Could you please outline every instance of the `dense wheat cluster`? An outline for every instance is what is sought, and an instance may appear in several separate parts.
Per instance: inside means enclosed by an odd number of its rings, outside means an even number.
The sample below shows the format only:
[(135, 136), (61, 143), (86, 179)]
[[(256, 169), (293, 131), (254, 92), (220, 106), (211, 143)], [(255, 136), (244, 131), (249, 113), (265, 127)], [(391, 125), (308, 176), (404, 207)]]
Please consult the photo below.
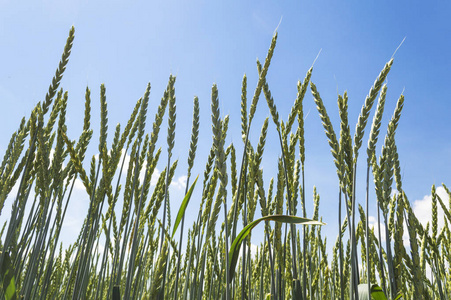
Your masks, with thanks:
[[(37, 105), (12, 136), (0, 167), (0, 212), (8, 196), (13, 199), (11, 215), (1, 230), (0, 293), (6, 299), (160, 299), (369, 299), (448, 299), (451, 292), (451, 235), (448, 225), (451, 220), (449, 209), (432, 186), (432, 222), (424, 226), (419, 222), (403, 189), (395, 136), (405, 97), (400, 96), (384, 137), (379, 136), (387, 89), (385, 82), (393, 62), (393, 58), (385, 65), (365, 99), (353, 137), (348, 119), (348, 98), (346, 93), (338, 96), (340, 126), (334, 128), (317, 88), (311, 80), (313, 67), (308, 70), (303, 81), (298, 83), (295, 101), (286, 120), (280, 116), (266, 76), (277, 41), (277, 32), (273, 37), (264, 63), (257, 62), (258, 81), (249, 108), (247, 101), (247, 76), (242, 81), (241, 114), (242, 143), (226, 145), (229, 117), (221, 117), (217, 86), (213, 85), (211, 93), (211, 126), (213, 139), (203, 174), (193, 178), (199, 130), (199, 101), (194, 97), (191, 140), (187, 154), (187, 180), (185, 196), (178, 212), (172, 209), (168, 189), (179, 161), (172, 159), (176, 129), (176, 106), (175, 77), (170, 77), (151, 127), (152, 132), (147, 132), (150, 83), (136, 104), (125, 127), (116, 126), (110, 147), (107, 142), (108, 116), (105, 86), (101, 86), (100, 104), (101, 110), (98, 155), (86, 162), (87, 147), (97, 142), (92, 141), (90, 89), (86, 89), (83, 133), (77, 138), (68, 135), (66, 121), (68, 94), (59, 85), (68, 61), (74, 38), (72, 27), (56, 73), (43, 102)], [(323, 224), (319, 215), (320, 195), (314, 190), (314, 212), (306, 212), (304, 180), (305, 149), (303, 99), (310, 88), (326, 133), (338, 176), (336, 204), (339, 224)], [(75, 243), (63, 249), (60, 239), (76, 178), (81, 180), (89, 197), (89, 208)], [(270, 181), (265, 183), (261, 164), (268, 131), (271, 127), (277, 131), (281, 152), (276, 173)], [(367, 201), (356, 202), (356, 180), (374, 181), (378, 217), (385, 226), (384, 244), (379, 230), (368, 226), (369, 187), (359, 198)], [(272, 120), (266, 119), (261, 125), (261, 133), (256, 145), (250, 144), (249, 133), (260, 97), (265, 98)], [(201, 203), (198, 209), (196, 222), (185, 229), (185, 212), (194, 189), (201, 190)], [(367, 173), (357, 177), (357, 162), (366, 129), (370, 132), (366, 150)], [(330, 254), (326, 249), (327, 239), (321, 233), (322, 226), (337, 226), (341, 229)], [(265, 235), (254, 256), (250, 252), (251, 230), (260, 225)], [(162, 149), (157, 147), (160, 130), (167, 130), (167, 162), (159, 161)], [(445, 211), (443, 230), (438, 230), (438, 206)], [(157, 165), (162, 170), (155, 185), (150, 182)], [(406, 227), (411, 244), (406, 247), (402, 239)], [(381, 156), (375, 155), (379, 139), (382, 143)], [(376, 106), (371, 126), (367, 125), (375, 102)], [(237, 148), (243, 149), (243, 156), (236, 158)], [(255, 219), (256, 210), (261, 210), (262, 218)], [(18, 186), (17, 194), (10, 195), (14, 186)], [(163, 120), (167, 113), (168, 124), (164, 127)], [(125, 156), (131, 160), (125, 165)]]

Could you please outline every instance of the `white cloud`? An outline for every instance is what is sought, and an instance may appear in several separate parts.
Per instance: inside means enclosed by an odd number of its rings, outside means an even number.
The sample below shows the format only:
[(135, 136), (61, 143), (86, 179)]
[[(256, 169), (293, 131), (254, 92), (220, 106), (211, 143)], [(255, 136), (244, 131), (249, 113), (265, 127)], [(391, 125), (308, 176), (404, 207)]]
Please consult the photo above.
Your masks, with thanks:
[[(418, 219), (421, 224), (425, 227), (427, 223), (432, 224), (432, 194), (426, 195), (420, 200), (415, 200), (412, 204), (412, 208), (415, 215)], [(449, 209), (449, 196), (444, 188), (440, 186), (436, 189), (436, 193), (442, 200), (447, 208)], [(438, 223), (438, 233), (443, 228), (445, 215), (443, 210), (437, 199)], [(405, 247), (410, 247), (410, 243), (406, 220), (404, 220), (404, 226), (403, 239)], [(377, 225), (377, 221), (376, 217), (370, 216), (369, 219), (369, 224), (370, 228), (375, 228), (376, 237), (378, 236)], [(383, 219), (381, 219), (381, 235), (382, 243), (385, 243), (386, 238), (385, 233), (385, 226), (383, 223)], [(398, 192), (393, 189), (392, 196)], [(431, 232), (431, 226), (430, 229)]]
[[(415, 215), (424, 227), (428, 222), (432, 224), (432, 195), (424, 195), (423, 199), (414, 201), (413, 206), (413, 211)], [(441, 199), (444, 203), (446, 208), (449, 209), (449, 196), (444, 188), (441, 186), (436, 189), (436, 193)], [(444, 212), (438, 200), (437, 201), (438, 223), (438, 231), (440, 232), (441, 228), (443, 228), (444, 224), (444, 219), (445, 217)]]
[(256, 245), (251, 243), (250, 249), (251, 251), (251, 257), (254, 258), (255, 258), (256, 255), (258, 250), (259, 250), (259, 247)]
[(386, 239), (385, 230), (385, 226), (383, 223), (382, 215), (381, 218), (381, 224), (380, 222), (378, 227), (377, 217), (369, 216), (368, 220), (369, 222), (369, 228), (374, 228), (374, 233), (377, 238), (379, 237), (379, 229), (381, 232), (381, 242), (384, 243), (385, 243)]
[[(126, 176), (127, 174), (130, 161), (130, 155), (125, 153), (123, 150), (121, 158), (118, 168), (120, 168), (121, 163), (122, 165), (122, 160), (125, 155), (125, 159), (123, 168), (122, 172), (122, 176)], [(161, 172), (160, 172), (158, 168), (155, 168), (153, 173), (151, 177), (151, 186), (155, 186), (156, 185)], [(147, 166), (147, 162), (145, 160), (143, 166), (140, 171), (139, 178), (140, 182), (144, 181), (145, 171)]]
[(124, 175), (124, 177), (127, 173), (128, 167), (130, 160), (130, 155), (129, 155), (123, 150), (122, 149), (122, 154), (119, 162), (118, 169), (120, 170), (121, 165), (124, 158), (125, 157), (124, 165), (122, 171), (122, 175)]
[[(251, 243), (250, 247), (251, 255), (252, 259), (255, 259), (257, 252), (260, 248), (262, 246), (258, 246), (256, 245)], [(243, 245), (245, 244), (243, 243), (240, 248), (239, 256), (238, 257), (238, 261), (241, 261), (242, 257)], [(250, 251), (249, 250), (248, 246), (247, 248), (246, 246), (246, 252)], [(247, 243), (246, 244), (247, 246)]]
[(394, 198), (392, 197), (399, 194), (399, 191), (396, 189), (392, 189), (390, 195), (391, 198)]
[(188, 176), (185, 175), (178, 177), (176, 180), (171, 182), (171, 187), (172, 187), (176, 188), (180, 190), (180, 189), (184, 189), (186, 187), (187, 177)]
[[(74, 214), (72, 209), (71, 211), (70, 211), (66, 213), (62, 227), (64, 228), (64, 233), (70, 233), (72, 237), (73, 236), (77, 236), (79, 233), (84, 221), (84, 218), (82, 214)], [(70, 240), (70, 244), (74, 241)]]
[(54, 148), (52, 148), (50, 149), (49, 158), (49, 163), (52, 164), (55, 152)]
[(273, 33), (276, 28), (272, 26), (276, 26), (276, 24), (269, 24), (267, 20), (268, 20), (268, 18), (264, 13), (263, 11), (259, 10), (254, 10), (252, 13), (252, 20), (255, 26), (259, 28), (261, 30), (269, 34), (273, 34)]
[(157, 183), (161, 173), (158, 169), (159, 168), (155, 168), (153, 173), (151, 177), (151, 186), (155, 186)]
[(74, 189), (78, 190), (85, 191), (86, 189), (82, 181), (78, 178), (76, 178), (74, 184)]
[[(19, 189), (20, 181), (19, 179), (12, 188), (7, 197), (5, 200), (4, 205), (0, 210), (0, 221), (1, 227), (6, 220), (8, 222), (11, 217), (12, 205), (15, 200)], [(34, 189), (30, 190), (30, 195), (29, 199), (33, 199), (30, 197), (34, 197)]]

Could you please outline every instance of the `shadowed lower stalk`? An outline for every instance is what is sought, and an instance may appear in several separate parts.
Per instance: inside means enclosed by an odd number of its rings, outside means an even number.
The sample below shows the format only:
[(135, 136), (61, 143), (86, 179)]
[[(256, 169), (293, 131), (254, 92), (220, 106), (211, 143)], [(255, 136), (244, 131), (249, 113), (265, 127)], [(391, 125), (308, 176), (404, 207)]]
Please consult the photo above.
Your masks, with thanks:
[(339, 190), (339, 195), (338, 216), (338, 220), (339, 224), (338, 225), (340, 229), (338, 238), (339, 240), (339, 261), (340, 279), (339, 284), (340, 282), (340, 294), (341, 300), (344, 300), (344, 292), (345, 288), (343, 273), (343, 251), (341, 227), (342, 226), (341, 222), (342, 216), (341, 217), (342, 203), (341, 205), (342, 200), (342, 196), (341, 187)]
[[(64, 220), (66, 213), (69, 201), (71, 197), (75, 182), (75, 177), (73, 181), (70, 188), (68, 197), (66, 201), (66, 204), (63, 211), (61, 219), (61, 223), (57, 227), (56, 235), (56, 239), (57, 241), (61, 232), (62, 224), (62, 220)], [(45, 279), (45, 284), (43, 290), (42, 297), (46, 297), (50, 281), (51, 271), (51, 270), (53, 266), (52, 263), (48, 268), (46, 272)], [(53, 258), (56, 247), (54, 247), (53, 251), (52, 249), (51, 258), (52, 256)]]
[[(275, 285), (275, 279), (274, 268), (275, 270), (274, 262), (274, 258), (272, 254), (271, 248), (271, 244), (269, 234), (269, 233), (265, 228), (266, 233), (266, 237), (268, 244), (268, 254), (270, 263), (271, 275), (271, 293), (273, 296), (275, 300), (277, 300)], [(265, 222), (265, 226), (267, 227), (269, 222)]]
[[(208, 187), (206, 187), (210, 173), (212, 168), (214, 156), (214, 151), (211, 147), (210, 152), (208, 157), (204, 173), (204, 177), (202, 197), (202, 202), (199, 208), (197, 220), (195, 225), (196, 230), (193, 235), (191, 249), (195, 249), (196, 241), (196, 237), (198, 238), (197, 243), (196, 251), (191, 250), (187, 268), (186, 273), (187, 278), (185, 280), (183, 295), (182, 299), (187, 299), (188, 291), (188, 286), (192, 286), (191, 287), (191, 300), (195, 294), (195, 290), (196, 282), (197, 277), (193, 279), (194, 282), (190, 285), (190, 279), (191, 267), (193, 263), (195, 251), (196, 253), (196, 261), (198, 262), (196, 265), (194, 274), (197, 274), (197, 269), (199, 265), (199, 259), (201, 244), (202, 244), (203, 234), (200, 230), (202, 219), (202, 212), (205, 200), (208, 196)], [(216, 176), (214, 170), (212, 177)], [(204, 208), (207, 210), (207, 207)]]
[(384, 267), (381, 240), (382, 242), (381, 235), (381, 227), (380, 216), (379, 199), (378, 201), (378, 206), (377, 210), (378, 216), (378, 228), (379, 248), (379, 259), (380, 267), (382, 271), (381, 277), (384, 293), (387, 293), (386, 285), (386, 281), (385, 276)]
[[(370, 168), (370, 164), (368, 161), (367, 166), (366, 187), (366, 205), (365, 209), (367, 210), (365, 212), (366, 216), (365, 229), (366, 247), (367, 245), (366, 252), (367, 274), (366, 273), (367, 279), (367, 287), (368, 291), (371, 291), (371, 284), (370, 280), (371, 274), (371, 266), (369, 254), (370, 249), (369, 240), (369, 178)], [(371, 295), (372, 294), (368, 293), (368, 300), (371, 300)]]
[(17, 219), (18, 212), (19, 206), (19, 197), (20, 197), (25, 183), (25, 179), (30, 171), (29, 164), (32, 164), (32, 162), (37, 135), (36, 132), (32, 139), (31, 145), (22, 175), (17, 194), (14, 202), (9, 225), (5, 239), (3, 243), (2, 250), (0, 256), (0, 265), (4, 265), (3, 264), (4, 257), (9, 247), (9, 246), (13, 239), (13, 235), (15, 232), (16, 222), (21, 222), (21, 220)]
[(138, 149), (136, 152), (134, 161), (130, 160), (129, 164), (135, 163), (133, 174), (133, 177), (129, 202), (128, 212), (129, 212), (126, 216), (125, 224), (124, 235), (122, 246), (119, 254), (119, 244), (113, 260), (113, 267), (118, 268), (115, 273), (113, 272), (111, 273), (116, 275), (115, 282), (115, 286), (120, 286), (121, 281), (122, 277), (122, 270), (124, 262), (127, 243), (129, 237), (129, 233), (130, 219), (132, 209), (133, 199), (135, 188), (138, 181), (139, 171), (139, 155), (140, 147), (138, 144)]
[(260, 264), (261, 262), (260, 277), (260, 281), (259, 298), (261, 300), (263, 300), (264, 286), (264, 277), (265, 257), (264, 252), (263, 252), (266, 247), (266, 235), (264, 235), (264, 240), (262, 246), (263, 251), (261, 251), (261, 257)]
[(225, 232), (224, 236), (225, 240), (225, 260), (226, 270), (225, 274), (226, 286), (226, 291), (225, 296), (226, 294), (226, 300), (230, 300), (230, 290), (228, 278), (229, 278), (229, 273), (228, 266), (229, 258), (228, 249), (229, 249), (227, 233), (229, 232), (228, 226), (227, 215), (227, 200), (225, 187), (227, 182), (227, 178), (225, 174), (224, 175), (220, 177), (223, 177), (220, 187), (220, 190), (222, 186), (223, 192), (222, 191), (223, 195), (224, 215), (225, 221), (224, 219), (225, 227)]
[[(211, 218), (202, 214), (203, 203), (199, 209), (197, 224), (196, 226), (198, 234), (196, 257), (195, 260), (197, 263), (194, 269), (193, 285), (192, 283), (190, 289), (191, 300), (198, 294), (197, 287), (203, 284), (203, 273), (205, 262), (205, 256), (203, 255), (202, 248), (204, 234), (203, 230), (207, 228), (206, 238), (207, 242), (211, 234), (209, 230)], [(204, 173), (204, 189), (202, 198), (202, 202), (206, 199), (207, 202), (205, 206), (204, 213), (211, 214), (211, 206), (213, 199), (213, 193), (216, 188), (218, 172), (216, 168), (214, 168), (212, 176), (209, 183), (208, 182), (209, 187), (206, 185), (208, 181), (208, 177), (213, 165), (215, 156), (214, 151), (214, 144), (210, 150), (210, 154), (207, 160), (206, 170)], [(185, 300), (188, 291), (187, 284), (185, 284), (184, 298)], [(194, 259), (194, 252), (189, 263), (188, 269)], [(198, 273), (200, 267), (201, 271), (200, 279)], [(195, 240), (193, 239), (193, 248), (195, 244)], [(202, 231), (199, 230), (202, 223)], [(216, 210), (212, 213), (216, 214)], [(216, 208), (216, 202), (215, 204), (215, 210)]]
[[(99, 292), (100, 292), (100, 296), (102, 299), (103, 293), (103, 289), (100, 289), (100, 286), (103, 281), (104, 273), (107, 260), (107, 255), (108, 251), (104, 251), (104, 255), (103, 255), (99, 278), (98, 283), (96, 298), (97, 298)], [(106, 240), (104, 249), (108, 249), (110, 242), (110, 238), (111, 234), (110, 234), (112, 222), (112, 216), (110, 216), (110, 219), (108, 227), (106, 234)], [(116, 194), (119, 193), (119, 185), (122, 172), (125, 161), (125, 154), (122, 160), (121, 166), (116, 186)], [(125, 153), (128, 152), (126, 148)], [(114, 205), (113, 208), (114, 210)]]
[[(307, 239), (305, 226), (303, 226), (303, 232), (302, 230), (303, 236), (303, 293), (304, 297), (306, 296), (307, 270), (306, 266), (306, 262), (307, 258), (306, 259)], [(303, 217), (306, 218), (307, 217), (305, 203), (305, 182), (304, 167), (304, 163), (303, 161), (301, 170), (302, 174), (302, 198), (301, 200), (303, 213)]]
[(350, 287), (351, 299), (357, 300), (359, 297), (358, 293), (359, 277), (359, 269), (358, 264), (356, 239), (355, 212), (356, 194), (355, 190), (356, 180), (356, 172), (357, 162), (355, 162), (353, 168), (353, 177), (351, 202), (352, 210), (352, 220), (348, 223), (352, 222), (351, 241), (351, 283)]
[[(88, 228), (93, 220), (90, 219), (94, 217), (93, 214), (95, 199), (95, 191), (99, 174), (100, 168), (100, 159), (98, 165), (96, 173), (95, 180), (92, 184), (90, 204), (87, 217), (86, 217), (82, 235), (81, 238), (81, 244), (82, 246), (78, 248), (78, 252), (72, 270), (72, 272), (76, 271), (76, 277), (74, 286), (73, 291), (72, 299), (76, 299), (80, 297), (80, 295), (77, 295), (77, 290), (80, 294), (82, 290), (78, 287), (83, 283), (79, 281), (81, 281), (83, 277), (85, 268), (84, 269), (81, 267), (86, 266), (86, 261), (88, 257), (88, 253), (84, 251), (87, 243), (88, 235), (87, 237), (89, 231)], [(66, 294), (69, 290), (69, 284), (66, 290)], [(78, 267), (74, 267), (78, 263)], [(73, 276), (71, 272), (70, 278)], [(88, 251), (88, 249), (85, 250)]]
[[(246, 252), (247, 238), (243, 241), (242, 256), (242, 272), (241, 283), (242, 281), (241, 288), (241, 299), (243, 300), (245, 299), (246, 285)], [(243, 206), (243, 229), (247, 224), (247, 187), (246, 189), (247, 185), (246, 175), (245, 177), (243, 187), (243, 193), (244, 197)], [(245, 174), (247, 174), (247, 165), (246, 163), (245, 170)], [(249, 276), (251, 275), (249, 272)]]
[[(139, 226), (141, 213), (143, 204), (143, 200), (145, 185), (149, 173), (150, 165), (148, 165), (144, 176), (143, 183), (140, 193), (140, 197), (137, 208), (137, 213), (135, 219), (133, 231), (132, 242), (132, 247), (130, 252), (129, 263), (127, 274), (126, 284), (124, 294), (124, 299), (126, 300), (130, 299), (131, 287), (135, 272), (135, 259), (137, 254), (138, 248), (137, 250), (138, 245), (139, 233)], [(167, 172), (168, 175), (171, 172)]]

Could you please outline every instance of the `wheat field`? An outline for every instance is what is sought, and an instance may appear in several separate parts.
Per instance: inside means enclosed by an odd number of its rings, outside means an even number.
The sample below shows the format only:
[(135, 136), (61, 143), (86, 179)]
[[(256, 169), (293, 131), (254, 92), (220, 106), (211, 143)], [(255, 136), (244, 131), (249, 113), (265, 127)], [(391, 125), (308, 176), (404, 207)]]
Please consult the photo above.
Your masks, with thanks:
[[(404, 104), (404, 96), (400, 95), (386, 130), (381, 128), (387, 90), (386, 79), (395, 60), (387, 61), (365, 98), (353, 135), (348, 120), (348, 95), (338, 95), (339, 125), (334, 128), (318, 89), (311, 80), (313, 65), (306, 73), (304, 80), (298, 82), (296, 99), (286, 119), (279, 115), (266, 75), (276, 48), (277, 32), (273, 36), (265, 61), (257, 62), (258, 81), (249, 104), (247, 78), (243, 77), (240, 107), (242, 142), (226, 144), (230, 117), (221, 115), (217, 86), (213, 85), (211, 91), (211, 146), (202, 174), (192, 174), (199, 138), (199, 100), (194, 97), (190, 146), (184, 158), (187, 162), (185, 196), (180, 207), (172, 206), (169, 190), (178, 162), (173, 156), (177, 117), (175, 77), (171, 75), (153, 120), (148, 115), (150, 84), (136, 104), (127, 123), (109, 129), (105, 86), (101, 85), (100, 104), (101, 109), (99, 141), (92, 141), (90, 89), (86, 89), (83, 128), (80, 137), (68, 136), (67, 112), (68, 94), (59, 85), (69, 60), (75, 34), (72, 26), (57, 69), (44, 100), (37, 105), (12, 135), (0, 167), (0, 211), (4, 209), (6, 199), (13, 199), (10, 217), (1, 228), (0, 262), (1, 294), (5, 299), (422, 299), (448, 299), (451, 292), (451, 235), (448, 224), (451, 220), (449, 207), (432, 186), (432, 222), (424, 226), (415, 215), (402, 184), (400, 163), (396, 145), (396, 132)], [(306, 212), (305, 177), (305, 152), (303, 100), (310, 96), (310, 90), (325, 131), (337, 173), (337, 200), (338, 224), (324, 224), (319, 214), (320, 196), (314, 189), (313, 212)], [(89, 198), (89, 207), (75, 243), (63, 248), (61, 238), (76, 179), (81, 181)], [(274, 174), (264, 174), (262, 164), (268, 129), (277, 131), (277, 140), (272, 141), (282, 149)], [(377, 221), (385, 225), (383, 232), (368, 225), (370, 195), (377, 203)], [(257, 106), (265, 106), (265, 101), (270, 115), (262, 124), (253, 124)], [(252, 231), (255, 227), (261, 229), (264, 237), (251, 255)], [(338, 226), (340, 235), (328, 239), (320, 232), (324, 226)], [(366, 157), (366, 174), (356, 174), (359, 154)], [(261, 128), (258, 143), (251, 145), (250, 126)], [(198, 213), (194, 224), (185, 224), (185, 209)], [(366, 182), (366, 195), (356, 195), (356, 181)], [(190, 199), (196, 189), (201, 199), (199, 207), (190, 207)], [(160, 130), (167, 136), (163, 148), (158, 146)], [(155, 184), (150, 181), (157, 167), (162, 170)], [(98, 155), (86, 158), (88, 147), (96, 149)], [(443, 221), (438, 219), (438, 207), (445, 212)], [(364, 133), (369, 131), (369, 141), (363, 141)], [(327, 251), (327, 241), (333, 245), (332, 252)], [(159, 160), (164, 150), (167, 161)], [(146, 132), (146, 124), (151, 124), (151, 132)], [(402, 239), (408, 233), (408, 246)], [(449, 196), (451, 191), (441, 184)], [(376, 189), (370, 191), (370, 181)], [(439, 222), (446, 224), (439, 230)]]

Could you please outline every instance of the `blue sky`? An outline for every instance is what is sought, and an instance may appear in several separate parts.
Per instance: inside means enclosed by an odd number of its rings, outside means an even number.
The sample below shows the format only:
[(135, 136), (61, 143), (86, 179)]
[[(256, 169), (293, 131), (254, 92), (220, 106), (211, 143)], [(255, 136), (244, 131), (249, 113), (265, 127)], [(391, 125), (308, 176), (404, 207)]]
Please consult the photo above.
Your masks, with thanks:
[[(282, 17), (277, 45), (267, 79), (281, 117), (285, 120), (296, 96), (296, 82), (303, 78), (320, 50), (320, 55), (314, 66), (312, 80), (318, 88), (338, 133), (337, 92), (341, 94), (346, 90), (349, 97), (349, 120), (353, 131), (364, 99), (378, 74), (405, 36), (405, 41), (396, 54), (393, 66), (387, 80), (388, 88), (386, 111), (381, 134), (385, 134), (387, 125), (400, 93), (405, 95), (405, 105), (396, 137), (403, 175), (403, 185), (411, 202), (427, 199), (432, 184), (451, 184), (451, 133), (449, 128), (451, 67), (449, 52), (451, 41), (450, 2), (441, 1), (431, 4), (425, 1), (243, 1), (29, 1), (0, 1), (0, 96), (1, 110), (0, 155), (4, 153), (7, 142), (23, 116), (28, 116), (35, 104), (43, 99), (58, 63), (70, 26), (75, 25), (76, 33), (72, 54), (61, 87), (69, 91), (68, 130), (70, 138), (78, 137), (82, 127), (85, 87), (90, 86), (93, 102), (93, 128), (98, 130), (98, 99), (100, 83), (106, 84), (111, 137), (116, 123), (125, 124), (136, 101), (143, 94), (148, 82), (152, 84), (148, 130), (170, 74), (176, 75), (177, 125), (174, 158), (180, 159), (177, 179), (185, 173), (191, 121), (193, 96), (198, 95), (200, 102), (201, 128), (195, 172), (202, 173), (211, 139), (210, 118), (210, 92), (212, 83), (218, 84), (222, 115), (230, 114), (230, 124), (227, 143), (232, 142), (241, 150), (240, 109), (241, 80), (245, 73), (248, 77), (248, 99), (252, 96), (257, 80), (255, 58), (264, 59), (274, 31)], [(337, 177), (325, 135), (310, 92), (304, 99), (306, 146), (306, 193), (310, 202), (314, 184), (321, 197), (320, 213), (329, 225), (322, 231), (331, 234), (328, 241), (334, 241), (336, 230)], [(277, 146), (274, 125), (270, 123), (267, 149), (263, 166), (267, 185), (270, 177), (275, 177), (275, 163), (280, 152)], [(263, 119), (270, 115), (263, 97), (258, 107), (251, 138), (256, 143)], [(359, 194), (363, 204), (364, 169), (359, 170)], [(178, 207), (180, 192), (173, 192), (172, 209)], [(99, 131), (95, 131), (91, 150), (95, 151)], [(164, 134), (158, 145), (166, 149)]]

